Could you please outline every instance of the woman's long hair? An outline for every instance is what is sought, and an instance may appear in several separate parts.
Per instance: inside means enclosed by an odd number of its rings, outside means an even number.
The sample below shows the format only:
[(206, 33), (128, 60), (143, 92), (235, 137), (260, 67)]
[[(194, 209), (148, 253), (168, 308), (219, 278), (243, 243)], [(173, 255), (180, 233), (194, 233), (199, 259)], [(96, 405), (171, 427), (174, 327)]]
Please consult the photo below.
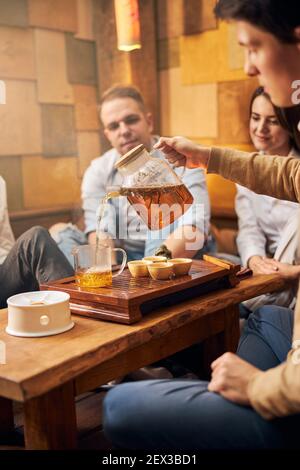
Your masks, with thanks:
[(290, 137), (290, 145), (300, 152), (300, 133), (298, 129), (298, 124), (300, 121), (300, 105), (296, 105), (292, 107), (286, 108), (282, 108), (275, 106), (272, 102), (269, 94), (265, 92), (263, 87), (258, 87), (253, 93), (250, 100), (250, 115), (251, 117), (253, 103), (255, 99), (259, 96), (263, 96), (270, 101), (273, 107), (275, 115), (278, 120), (280, 125), (287, 131)]

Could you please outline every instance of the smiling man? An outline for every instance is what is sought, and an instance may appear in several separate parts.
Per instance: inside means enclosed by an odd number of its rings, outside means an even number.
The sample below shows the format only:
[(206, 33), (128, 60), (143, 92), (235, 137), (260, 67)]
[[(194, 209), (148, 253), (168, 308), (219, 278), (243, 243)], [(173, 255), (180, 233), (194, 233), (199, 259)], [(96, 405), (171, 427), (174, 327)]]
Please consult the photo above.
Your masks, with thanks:
[[(293, 333), (294, 311), (274, 306), (266, 306), (251, 314), (238, 348), (237, 355), (226, 353), (212, 363), (212, 377), (209, 383), (197, 381), (157, 381), (121, 385), (109, 393), (104, 402), (104, 421), (106, 433), (116, 445), (122, 447), (152, 449), (244, 449), (299, 448), (300, 404), (300, 297), (298, 292), (298, 300), (295, 312), (295, 325)], [(219, 18), (237, 22), (238, 42), (245, 47), (246, 54), (245, 69), (248, 75), (257, 77), (278, 107), (292, 106), (295, 81), (300, 79), (300, 10), (297, 0), (218, 0), (215, 11)], [(279, 198), (300, 202), (300, 161), (292, 157), (264, 156), (226, 149), (201, 147), (181, 137), (169, 138), (161, 138), (156, 147), (164, 152), (172, 164), (189, 168), (204, 168), (260, 193)], [(300, 271), (291, 273), (287, 266), (278, 266), (275, 260), (270, 260), (270, 270), (274, 269), (287, 279), (293, 281), (299, 279)]]

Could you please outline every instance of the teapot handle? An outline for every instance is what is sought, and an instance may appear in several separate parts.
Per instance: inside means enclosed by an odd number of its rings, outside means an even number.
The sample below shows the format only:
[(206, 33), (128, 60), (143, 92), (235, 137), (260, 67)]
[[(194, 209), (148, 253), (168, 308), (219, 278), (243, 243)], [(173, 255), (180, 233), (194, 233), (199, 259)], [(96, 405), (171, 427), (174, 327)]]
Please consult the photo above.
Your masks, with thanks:
[(112, 251), (118, 251), (122, 252), (123, 256), (123, 260), (120, 268), (117, 272), (112, 274), (112, 277), (116, 277), (122, 273), (124, 269), (127, 262), (127, 256), (126, 251), (120, 248), (113, 248)]

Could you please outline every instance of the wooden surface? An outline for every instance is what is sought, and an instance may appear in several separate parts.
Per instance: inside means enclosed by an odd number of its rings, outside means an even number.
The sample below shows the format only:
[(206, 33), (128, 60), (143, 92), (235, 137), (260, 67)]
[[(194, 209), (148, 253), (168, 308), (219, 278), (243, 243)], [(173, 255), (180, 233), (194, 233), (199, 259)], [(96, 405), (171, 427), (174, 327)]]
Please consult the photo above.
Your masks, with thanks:
[[(27, 449), (36, 449), (45, 450), (50, 448), (55, 449), (72, 449), (76, 447), (77, 438), (76, 433), (76, 424), (75, 405), (73, 383), (68, 381), (68, 383), (53, 390), (49, 393), (43, 396), (33, 398), (25, 403), (24, 410), (25, 444)], [(57, 403), (54, 408), (53, 403)]]
[(4, 331), (7, 324), (7, 313), (5, 309), (0, 312), (0, 339), (6, 343), (7, 364), (0, 366), (0, 396), (20, 401), (24, 401), (43, 394), (85, 373), (89, 370), (123, 353), (145, 345), (151, 341), (155, 341), (184, 326), (201, 318), (208, 322), (212, 312), (221, 311), (242, 301), (261, 294), (282, 289), (284, 285), (283, 281), (276, 275), (261, 275), (243, 281), (237, 286), (229, 290), (222, 290), (216, 293), (212, 293), (200, 298), (195, 298), (177, 305), (157, 310), (141, 320), (138, 324), (132, 325), (113, 324), (81, 317), (74, 317), (75, 327), (71, 330), (63, 334), (41, 338), (23, 338), (10, 336)]
[[(203, 286), (214, 280), (224, 278), (231, 279), (231, 274), (235, 275), (240, 266), (225, 264), (216, 258), (210, 257), (206, 261), (200, 260), (194, 261), (190, 271), (188, 275), (176, 277), (169, 280), (154, 280), (150, 277), (142, 278), (133, 278), (127, 268), (121, 275), (113, 279), (112, 287), (94, 288), (81, 288), (75, 282), (74, 278), (68, 278), (40, 285), (41, 289), (61, 290), (70, 294), (71, 311), (74, 313), (95, 318), (130, 324), (140, 320), (143, 314), (156, 309), (164, 297), (168, 296), (168, 304), (174, 303), (200, 295), (199, 286)], [(234, 285), (238, 282), (228, 282), (228, 286)], [(225, 287), (225, 280), (221, 286)]]

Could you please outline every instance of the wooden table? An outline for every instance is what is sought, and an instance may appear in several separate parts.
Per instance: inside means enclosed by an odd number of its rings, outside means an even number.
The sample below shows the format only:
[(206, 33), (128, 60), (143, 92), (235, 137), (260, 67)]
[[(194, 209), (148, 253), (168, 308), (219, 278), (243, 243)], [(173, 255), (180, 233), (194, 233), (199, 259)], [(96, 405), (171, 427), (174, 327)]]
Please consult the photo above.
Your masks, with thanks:
[[(41, 338), (19, 338), (6, 334), (7, 314), (6, 310), (0, 311), (0, 340), (5, 342), (6, 350), (6, 365), (0, 365), (0, 433), (8, 432), (13, 429), (12, 399), (24, 403), (25, 444), (27, 449), (65, 449), (76, 448), (76, 429), (75, 396), (92, 389), (112, 379), (154, 362), (200, 341), (206, 341), (206, 358), (208, 362), (225, 351), (235, 351), (239, 335), (239, 325), (238, 304), (242, 301), (263, 293), (272, 292), (283, 288), (284, 284), (276, 275), (254, 277), (243, 281), (234, 288), (219, 291), (181, 303), (175, 306), (161, 309), (149, 314), (136, 325), (124, 325), (74, 316), (75, 328), (63, 334)], [(212, 342), (211, 337), (219, 340)], [(208, 348), (213, 343), (214, 348)]]

